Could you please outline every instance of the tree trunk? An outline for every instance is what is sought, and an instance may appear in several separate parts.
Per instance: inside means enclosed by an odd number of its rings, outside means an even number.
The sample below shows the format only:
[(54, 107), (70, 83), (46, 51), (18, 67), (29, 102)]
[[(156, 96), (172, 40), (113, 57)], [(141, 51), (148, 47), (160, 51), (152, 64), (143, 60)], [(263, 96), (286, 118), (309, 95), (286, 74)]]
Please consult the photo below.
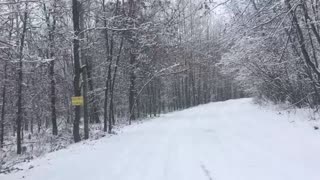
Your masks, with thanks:
[[(100, 123), (99, 113), (97, 104), (96, 102), (97, 98), (95, 94), (93, 93), (92, 94), (89, 98), (92, 101), (88, 104), (92, 105), (90, 107), (90, 122), (93, 123)], [(91, 73), (92, 71), (91, 65), (90, 61), (87, 61), (86, 65), (87, 69), (87, 71), (88, 87), (90, 92), (93, 92), (94, 87)]]
[(111, 114), (111, 117), (109, 118), (112, 118), (112, 124), (115, 125), (114, 110), (114, 89), (115, 83), (118, 67), (120, 61), (120, 57), (122, 50), (124, 38), (122, 36), (120, 43), (119, 50), (117, 56), (115, 68), (114, 70), (112, 82), (110, 94), (111, 98), (110, 96), (110, 110), (109, 110)]
[[(80, 76), (81, 70), (80, 64), (79, 47), (80, 49), (79, 36), (80, 29), (79, 22), (79, 4), (78, 0), (72, 0), (72, 7), (73, 19), (74, 37), (73, 43), (74, 67), (74, 96), (81, 96), (80, 80)], [(75, 106), (75, 118), (73, 124), (73, 131), (74, 141), (78, 143), (81, 139), (79, 129), (81, 110), (80, 106)]]
[[(55, 34), (56, 20), (54, 12), (52, 16), (53, 21), (51, 25), (50, 20), (50, 12), (47, 12), (46, 6), (44, 3), (44, 10), (46, 14), (46, 21), (49, 31), (49, 43), (48, 58), (51, 59), (50, 64), (49, 72), (50, 82), (50, 91), (51, 111), (51, 115), (52, 129), (52, 133), (53, 135), (57, 135), (58, 133), (57, 121), (56, 114), (56, 96), (55, 89), (56, 91), (55, 75), (54, 70), (55, 72), (55, 59), (53, 59), (55, 55), (54, 53), (55, 43), (55, 39), (54, 32)], [(56, 7), (56, 1), (54, 1), (54, 10)]]
[[(107, 96), (105, 97), (107, 101), (108, 99), (109, 88), (111, 84), (111, 67), (112, 61), (110, 60), (109, 62), (108, 73), (107, 77), (105, 95)], [(105, 124), (107, 124), (106, 122), (108, 119), (108, 133), (111, 133), (112, 129), (112, 121), (110, 117), (112, 117), (112, 115), (110, 111), (109, 114), (109, 119), (106, 114), (104, 121), (105, 121)], [(108, 107), (107, 105), (109, 104), (105, 103), (105, 111), (107, 111)], [(111, 103), (110, 101), (109, 105)]]
[(4, 81), (2, 95), (2, 101), (1, 116), (0, 131), (1, 131), (0, 138), (0, 148), (3, 148), (4, 138), (4, 126), (5, 114), (6, 100), (6, 96), (7, 80), (7, 61), (5, 61), (4, 68)]
[[(109, 33), (107, 29), (104, 30), (105, 36), (105, 40), (107, 59), (108, 64), (107, 73), (107, 77), (105, 86), (105, 90), (104, 109), (104, 131), (107, 132), (107, 129), (111, 134), (112, 126), (112, 122), (111, 124), (108, 118), (108, 104), (109, 96), (108, 98), (110, 87), (111, 89), (111, 74), (113, 54), (113, 35), (112, 33), (110, 40), (109, 37)], [(105, 1), (106, 0), (103, 0), (103, 12), (106, 12)], [(107, 27), (107, 23), (106, 16), (104, 22), (104, 27)], [(109, 122), (109, 130), (107, 126), (107, 125)]]
[(108, 114), (106, 113), (108, 113), (107, 109), (108, 103), (108, 89), (109, 83), (106, 79), (105, 87), (104, 102), (104, 132), (107, 132), (107, 118)]
[(25, 37), (27, 29), (27, 8), (24, 13), (23, 24), (23, 28), (20, 41), (19, 56), (18, 78), (18, 88), (17, 95), (18, 93), (17, 108), (17, 122), (16, 120), (17, 128), (17, 154), (21, 154), (22, 152), (21, 144), (22, 142), (21, 132), (22, 128), (23, 111), (22, 102), (22, 97), (23, 77), (23, 54), (25, 39)]
[[(135, 81), (136, 77), (135, 74), (135, 70), (136, 58), (134, 53), (135, 49), (135, 43), (131, 36), (132, 36), (133, 35), (128, 35), (131, 37), (127, 37), (129, 38), (130, 47), (130, 57), (129, 63), (131, 68), (130, 69), (129, 82), (130, 80), (129, 91), (129, 124), (131, 124), (131, 120), (135, 120), (134, 106), (135, 100)], [(129, 7), (129, 11), (128, 16), (133, 19), (135, 19), (135, 11), (136, 3), (133, 1), (135, 0), (130, 0), (128, 1)]]
[(131, 121), (134, 120), (135, 120), (134, 106), (135, 100), (135, 78), (136, 80), (135, 73), (135, 68), (134, 70), (135, 62), (135, 56), (131, 49), (130, 56), (130, 68), (131, 66), (130, 74), (130, 78), (129, 95), (129, 124), (131, 124)]
[[(53, 135), (57, 135), (58, 133), (57, 121), (56, 114), (56, 99), (55, 86), (56, 86), (54, 74), (54, 69), (55, 63), (53, 59), (50, 63), (50, 78), (51, 84), (50, 82), (51, 88), (51, 113), (52, 129), (52, 133)], [(53, 53), (50, 54), (51, 58), (52, 58)]]
[[(81, 69), (82, 77), (82, 81), (83, 83), (81, 87), (82, 87), (83, 98), (84, 102), (83, 109), (84, 130), (84, 139), (88, 139), (89, 137), (89, 122), (88, 103), (88, 82), (87, 63), (87, 57), (84, 48), (84, 37), (85, 39), (84, 33), (81, 33), (80, 36), (79, 36), (82, 41), (82, 44), (80, 49), (81, 55), (81, 57), (80, 58), (83, 66)], [(79, 13), (80, 15), (79, 19), (80, 29), (83, 30), (85, 29), (84, 24), (84, 9), (82, 5), (79, 5), (79, 8), (81, 12)]]

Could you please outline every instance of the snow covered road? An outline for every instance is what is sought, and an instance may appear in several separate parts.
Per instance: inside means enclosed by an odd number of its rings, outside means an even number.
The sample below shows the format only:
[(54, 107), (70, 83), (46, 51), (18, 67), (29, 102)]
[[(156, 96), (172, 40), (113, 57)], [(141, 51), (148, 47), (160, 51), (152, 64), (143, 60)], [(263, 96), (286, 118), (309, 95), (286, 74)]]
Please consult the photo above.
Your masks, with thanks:
[(121, 134), (107, 138), (73, 145), (66, 149), (52, 153), (22, 166), (26, 167), (35, 166), (30, 169), (7, 175), (0, 175), (0, 180), (14, 180), (18, 179), (35, 180), (320, 180), (320, 132), (314, 130), (309, 126), (298, 126), (294, 123), (290, 123), (285, 116), (278, 115), (273, 111), (264, 109), (252, 104), (251, 99), (242, 99), (208, 104), (186, 110), (167, 114), (155, 119), (124, 128)]

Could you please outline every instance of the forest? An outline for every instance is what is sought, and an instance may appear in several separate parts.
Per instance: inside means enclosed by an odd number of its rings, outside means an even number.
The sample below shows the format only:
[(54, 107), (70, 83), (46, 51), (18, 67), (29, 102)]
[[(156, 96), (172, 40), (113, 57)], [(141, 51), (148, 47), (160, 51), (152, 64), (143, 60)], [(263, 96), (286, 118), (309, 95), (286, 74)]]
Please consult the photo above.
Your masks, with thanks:
[[(320, 55), (320, 0), (314, 0), (0, 0), (0, 154), (0, 173), (2, 164), (6, 164), (3, 171), (10, 171), (10, 166), (5, 161), (14, 159), (14, 163), (48, 152), (55, 151), (75, 142), (91, 138), (95, 139), (110, 134), (117, 134), (115, 130), (123, 125), (149, 118), (156, 117), (164, 113), (180, 110), (206, 103), (246, 97), (255, 97), (261, 100), (287, 104), (296, 108), (308, 107), (317, 113), (320, 101), (320, 72), (318, 59)], [(80, 98), (80, 104), (76, 105), (72, 98)]]

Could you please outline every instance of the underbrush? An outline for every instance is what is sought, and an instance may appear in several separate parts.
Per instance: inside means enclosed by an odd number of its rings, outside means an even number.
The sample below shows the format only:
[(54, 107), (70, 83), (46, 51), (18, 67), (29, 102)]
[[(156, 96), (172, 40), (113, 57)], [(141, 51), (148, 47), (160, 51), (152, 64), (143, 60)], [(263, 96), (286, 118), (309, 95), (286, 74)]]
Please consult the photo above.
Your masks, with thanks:
[[(48, 153), (63, 149), (74, 143), (73, 139), (72, 128), (72, 124), (59, 124), (59, 132), (57, 136), (53, 136), (51, 128), (40, 130), (40, 132), (32, 133), (26, 131), (23, 136), (22, 151), (24, 152), (20, 155), (17, 155), (16, 150), (16, 136), (12, 135), (8, 137), (7, 135), (4, 143), (4, 147), (0, 151), (0, 173), (10, 173), (16, 171), (23, 170), (15, 167), (20, 163), (29, 161), (37, 157), (43, 156)], [(89, 140), (94, 140), (104, 137), (109, 133), (103, 132), (103, 124), (97, 123), (99, 124), (90, 124), (90, 136)], [(124, 127), (128, 123), (124, 120), (118, 122), (113, 128), (115, 130), (110, 134), (117, 134), (123, 126)], [(82, 138), (84, 136), (83, 131), (84, 133), (83, 127), (80, 127), (80, 133)]]

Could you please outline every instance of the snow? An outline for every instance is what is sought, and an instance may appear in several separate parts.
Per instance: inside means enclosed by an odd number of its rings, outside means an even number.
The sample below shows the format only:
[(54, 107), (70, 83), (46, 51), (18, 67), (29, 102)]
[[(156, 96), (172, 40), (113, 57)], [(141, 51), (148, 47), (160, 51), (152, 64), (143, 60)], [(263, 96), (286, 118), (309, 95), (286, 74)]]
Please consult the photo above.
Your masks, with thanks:
[[(320, 180), (320, 130), (316, 131), (306, 120), (302, 123), (295, 123), (285, 114), (253, 104), (252, 99), (240, 99), (208, 104), (177, 112), (167, 114), (143, 123), (125, 127), (119, 135), (104, 138), (94, 141), (87, 141), (73, 145), (66, 149), (51, 153), (20, 166), (26, 170), (6, 175), (0, 175), (0, 180), (14, 180), (18, 179), (35, 180), (104, 180), (108, 179), (113, 180), (303, 180)], [(303, 117), (296, 113), (295, 121)]]

